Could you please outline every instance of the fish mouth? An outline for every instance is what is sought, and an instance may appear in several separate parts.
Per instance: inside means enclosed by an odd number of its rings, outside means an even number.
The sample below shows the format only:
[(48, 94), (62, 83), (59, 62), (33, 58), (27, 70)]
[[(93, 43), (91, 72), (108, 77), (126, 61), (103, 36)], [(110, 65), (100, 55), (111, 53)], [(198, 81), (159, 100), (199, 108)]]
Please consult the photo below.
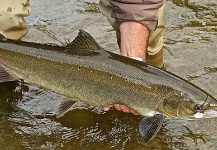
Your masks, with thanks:
[(217, 100), (215, 98), (208, 95), (207, 96), (204, 102), (201, 104), (196, 105), (196, 108), (195, 109), (199, 111), (197, 112), (201, 111), (208, 110), (213, 110), (211, 109), (217, 110)]
[(208, 94), (205, 102), (207, 101), (207, 102), (211, 104), (209, 105), (212, 105), (215, 106), (213, 105), (217, 106), (217, 99), (216, 99), (213, 97), (209, 95)]
[(198, 111), (197, 112), (194, 116), (194, 118), (213, 118), (217, 117), (217, 100), (211, 96), (207, 95), (207, 97), (205, 101), (201, 105), (195, 106), (198, 108), (194, 108)]
[(197, 112), (194, 116), (194, 118), (213, 118), (217, 117), (217, 110), (206, 110), (203, 112)]

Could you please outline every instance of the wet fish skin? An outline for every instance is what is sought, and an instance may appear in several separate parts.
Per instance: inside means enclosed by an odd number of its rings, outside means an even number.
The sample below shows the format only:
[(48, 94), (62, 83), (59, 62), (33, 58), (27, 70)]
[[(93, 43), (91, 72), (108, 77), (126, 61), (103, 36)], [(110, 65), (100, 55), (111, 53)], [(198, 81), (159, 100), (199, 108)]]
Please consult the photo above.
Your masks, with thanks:
[[(87, 104), (100, 107), (110, 106), (116, 103), (126, 105), (137, 111), (140, 115), (152, 117), (159, 113), (164, 114), (167, 118), (182, 119), (192, 116), (196, 113), (195, 106), (197, 105), (204, 106), (211, 103), (215, 107), (217, 103), (217, 100), (206, 92), (198, 87), (183, 79), (167, 71), (155, 67), (142, 62), (112, 53), (102, 49), (98, 44), (94, 43), (93, 39), (84, 32), (80, 30), (79, 34), (74, 41), (65, 47), (59, 46), (46, 45), (24, 42), (6, 41), (0, 43), (0, 81), (13, 80), (8, 72), (11, 72), (21, 78), (65, 96), (76, 101), (81, 101)], [(152, 119), (149, 124), (158, 124), (164, 118), (161, 114), (157, 119)], [(155, 136), (157, 131), (155, 130), (152, 135)], [(147, 137), (148, 141), (154, 137)], [(145, 125), (147, 120), (141, 122)], [(151, 122), (157, 120), (157, 122)], [(208, 107), (207, 109), (212, 109)]]

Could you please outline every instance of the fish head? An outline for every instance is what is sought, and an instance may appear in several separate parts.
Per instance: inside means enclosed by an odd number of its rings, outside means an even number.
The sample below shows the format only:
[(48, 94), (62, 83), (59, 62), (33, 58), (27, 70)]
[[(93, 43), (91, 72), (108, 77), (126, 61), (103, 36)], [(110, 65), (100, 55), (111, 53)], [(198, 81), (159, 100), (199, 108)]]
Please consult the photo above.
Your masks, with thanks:
[(195, 108), (194, 110), (195, 104), (196, 103), (188, 99), (182, 97), (178, 95), (173, 95), (168, 98), (166, 98), (163, 102), (163, 112), (167, 118), (174, 118), (176, 119), (181, 118), (185, 118), (186, 116), (190, 116), (194, 114), (195, 114)]
[[(163, 109), (164, 113), (168, 118), (183, 119), (205, 118), (209, 117), (209, 118), (213, 117), (217, 117), (217, 100), (213, 97), (207, 94), (199, 95), (193, 97), (187, 94), (183, 94), (179, 95), (173, 95), (163, 101)], [(201, 114), (199, 118), (197, 115), (195, 115), (199, 113)], [(212, 112), (212, 114), (208, 113), (211, 112)]]
[[(217, 117), (217, 115), (214, 115), (212, 114), (216, 114), (212, 112), (215, 112), (217, 113), (217, 99), (215, 98), (211, 95), (202, 89), (198, 87), (197, 86), (190, 83), (184, 83), (181, 89), (181, 94), (180, 94), (183, 99), (186, 99), (190, 101), (192, 105), (188, 106), (188, 109), (192, 109), (193, 113), (194, 112), (193, 116), (187, 117), (192, 119), (199, 118), (195, 116), (196, 114), (200, 113), (202, 117), (198, 117), (200, 118), (204, 118), (205, 116), (210, 118)], [(205, 115), (206, 113), (210, 115)], [(210, 113), (211, 111), (212, 113)]]

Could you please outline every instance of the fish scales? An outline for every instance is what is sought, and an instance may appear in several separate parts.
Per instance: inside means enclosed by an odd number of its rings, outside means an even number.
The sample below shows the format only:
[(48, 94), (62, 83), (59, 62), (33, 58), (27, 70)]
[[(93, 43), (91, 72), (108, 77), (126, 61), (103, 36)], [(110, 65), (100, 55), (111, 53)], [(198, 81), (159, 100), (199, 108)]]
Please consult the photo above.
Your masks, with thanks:
[[(70, 43), (66, 46), (62, 46), (46, 45), (22, 41), (18, 42), (8, 40), (0, 42), (0, 82), (10, 81), (17, 79), (23, 79), (65, 96), (69, 99), (80, 101), (93, 106), (104, 107), (110, 106), (117, 103), (128, 106), (137, 111), (140, 115), (145, 116), (141, 121), (139, 125), (139, 131), (145, 141), (148, 142), (153, 139), (160, 129), (163, 123), (165, 117), (172, 119), (190, 119), (198, 117), (195, 113), (203, 117), (215, 117), (217, 113), (216, 109), (217, 107), (217, 100), (199, 87), (172, 73), (156, 67), (149, 65), (144, 62), (131, 59), (105, 50), (98, 45), (95, 41), (87, 32), (80, 30), (78, 36)], [(71, 100), (60, 103), (59, 112), (58, 116), (64, 115), (73, 104)], [(208, 114), (203, 114), (204, 111)]]
[[(159, 94), (157, 95), (153, 93), (154, 88), (146, 87), (139, 84), (134, 84), (133, 82), (121, 77), (117, 76), (111, 72), (106, 72), (97, 70), (84, 66), (78, 65), (74, 65), (77, 63), (70, 61), (76, 57), (71, 58), (69, 55), (62, 53), (50, 51), (49, 52), (42, 50), (40, 52), (37, 49), (30, 52), (28, 50), (24, 50), (19, 47), (20, 49), (12, 50), (1, 49), (1, 64), (14, 71), (19, 73), (23, 78), (55, 92), (62, 94), (71, 98), (75, 97), (84, 102), (88, 104), (101, 107), (110, 105), (115, 103), (119, 103), (134, 107), (148, 102), (144, 100), (147, 99), (150, 104), (152, 99), (155, 101), (163, 96)], [(160, 104), (156, 102), (156, 106), (151, 105), (153, 106), (149, 109), (155, 109)], [(157, 93), (159, 93), (159, 88), (155, 88)], [(66, 59), (67, 56), (70, 59)]]

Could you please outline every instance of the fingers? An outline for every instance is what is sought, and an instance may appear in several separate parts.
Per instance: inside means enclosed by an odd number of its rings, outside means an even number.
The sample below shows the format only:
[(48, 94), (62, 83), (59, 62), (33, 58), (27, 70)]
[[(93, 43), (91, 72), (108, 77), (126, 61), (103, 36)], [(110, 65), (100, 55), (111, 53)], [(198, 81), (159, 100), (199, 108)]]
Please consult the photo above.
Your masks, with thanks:
[(121, 111), (127, 113), (131, 113), (135, 115), (140, 115), (138, 113), (129, 107), (122, 105), (118, 104), (114, 104), (114, 107), (119, 111)]
[[(138, 112), (135, 111), (129, 107), (125, 106), (126, 105), (114, 104), (115, 109), (118, 109), (116, 110), (121, 111), (127, 113), (131, 113), (135, 115), (139, 115)], [(105, 111), (109, 111), (110, 109), (110, 107), (104, 107), (103, 110)]]
[(104, 107), (103, 110), (105, 111), (109, 111), (110, 109), (110, 107)]
[(117, 111), (122, 111), (121, 105), (119, 104), (114, 104), (115, 109), (119, 110)]
[(118, 104), (114, 104), (114, 106), (117, 110), (122, 111), (128, 113), (130, 113), (130, 108), (126, 106)]
[(139, 113), (130, 108), (130, 112), (135, 115), (139, 115)]

